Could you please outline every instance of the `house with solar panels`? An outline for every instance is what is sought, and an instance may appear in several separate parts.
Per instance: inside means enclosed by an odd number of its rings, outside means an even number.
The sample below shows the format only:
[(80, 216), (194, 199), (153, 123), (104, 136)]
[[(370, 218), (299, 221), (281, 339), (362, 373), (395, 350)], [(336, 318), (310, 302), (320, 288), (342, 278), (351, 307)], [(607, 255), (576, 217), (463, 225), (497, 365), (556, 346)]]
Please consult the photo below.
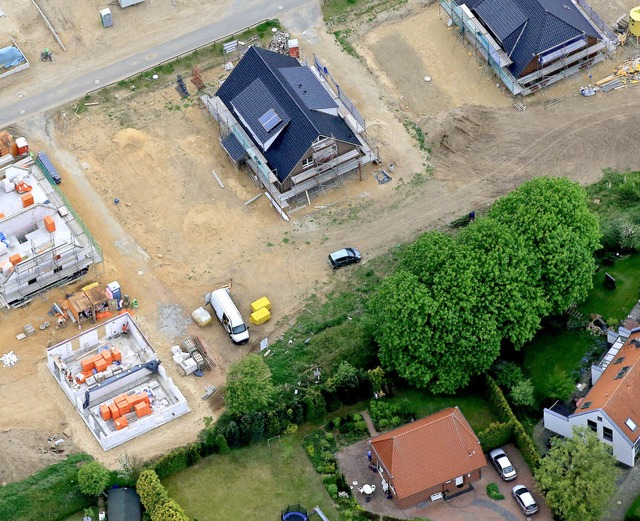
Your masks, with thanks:
[[(376, 158), (364, 137), (365, 127), (364, 121), (324, 68), (316, 61), (313, 66), (302, 65), (296, 58), (256, 47), (250, 47), (214, 96), (204, 98), (206, 106), (219, 124), (221, 144), (235, 165), (246, 165), (253, 174), (254, 181), (265, 188), (272, 201), (285, 210), (295, 198), (307, 198), (319, 188), (361, 168)], [(338, 91), (332, 90), (329, 80)]]
[(449, 25), (455, 27), (459, 38), (467, 40), (481, 62), (485, 63), (513, 95), (527, 95), (580, 71), (586, 71), (615, 50), (618, 41), (616, 36), (585, 0), (440, 0), (440, 5), (449, 16)]

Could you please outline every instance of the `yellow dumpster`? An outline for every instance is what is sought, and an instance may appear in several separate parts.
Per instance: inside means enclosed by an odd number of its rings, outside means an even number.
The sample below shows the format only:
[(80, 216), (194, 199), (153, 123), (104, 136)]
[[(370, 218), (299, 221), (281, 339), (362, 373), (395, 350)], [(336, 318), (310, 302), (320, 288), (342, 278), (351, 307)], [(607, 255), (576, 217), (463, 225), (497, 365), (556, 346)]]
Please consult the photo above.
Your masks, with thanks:
[(265, 322), (271, 318), (270, 311), (265, 307), (263, 307), (254, 312), (250, 316), (250, 321), (254, 324), (259, 325)]
[(257, 311), (260, 309), (265, 308), (268, 310), (272, 309), (271, 308), (271, 304), (268, 298), (265, 296), (251, 303), (251, 309), (252, 313)]

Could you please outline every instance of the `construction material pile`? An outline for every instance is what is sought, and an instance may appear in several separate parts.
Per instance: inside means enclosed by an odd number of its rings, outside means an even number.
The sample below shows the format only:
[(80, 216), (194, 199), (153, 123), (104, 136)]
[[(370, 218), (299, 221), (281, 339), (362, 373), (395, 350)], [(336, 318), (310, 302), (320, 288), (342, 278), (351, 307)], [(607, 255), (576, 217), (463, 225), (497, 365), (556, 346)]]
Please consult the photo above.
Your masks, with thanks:
[(18, 359), (17, 355), (12, 351), (8, 352), (10, 353), (3, 354), (0, 358), (4, 367), (9, 367), (13, 366), (17, 363)]
[(289, 34), (281, 31), (276, 31), (273, 35), (271, 40), (268, 46), (268, 50), (279, 53), (284, 54), (288, 54), (288, 48)]
[(596, 87), (602, 92), (606, 92), (613, 90), (640, 83), (640, 55), (628, 59), (620, 66), (616, 69), (614, 73), (604, 78), (596, 83)]

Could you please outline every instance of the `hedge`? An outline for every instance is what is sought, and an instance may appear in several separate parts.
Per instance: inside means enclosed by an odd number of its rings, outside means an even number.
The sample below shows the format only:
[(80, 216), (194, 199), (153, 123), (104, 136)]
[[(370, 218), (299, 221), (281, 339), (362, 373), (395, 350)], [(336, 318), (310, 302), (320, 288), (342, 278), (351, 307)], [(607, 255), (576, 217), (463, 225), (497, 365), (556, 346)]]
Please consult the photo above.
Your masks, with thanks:
[(478, 433), (479, 440), (484, 451), (487, 452), (508, 443), (512, 439), (514, 427), (514, 423), (512, 419), (511, 421), (505, 423), (501, 422), (493, 422), (484, 430)]
[(181, 508), (168, 494), (155, 471), (148, 468), (141, 473), (136, 485), (136, 489), (140, 497), (142, 503), (145, 509), (150, 516), (152, 521), (190, 521)]
[(488, 374), (486, 378), (488, 398), (494, 409), (501, 421), (512, 425), (512, 438), (518, 447), (523, 457), (531, 469), (534, 470), (539, 465), (540, 457), (533, 441), (513, 412), (506, 399), (502, 391), (494, 379)]
[(517, 420), (504, 394), (494, 379), (488, 374), (486, 378), (488, 398), (496, 413), (500, 421), (506, 423), (512, 420)]

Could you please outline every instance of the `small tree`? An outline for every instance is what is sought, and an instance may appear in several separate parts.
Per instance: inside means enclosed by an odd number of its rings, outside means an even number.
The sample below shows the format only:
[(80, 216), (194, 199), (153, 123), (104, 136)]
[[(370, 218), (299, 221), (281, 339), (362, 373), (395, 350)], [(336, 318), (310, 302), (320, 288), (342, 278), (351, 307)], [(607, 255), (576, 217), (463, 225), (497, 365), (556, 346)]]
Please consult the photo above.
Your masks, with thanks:
[(271, 373), (262, 356), (255, 354), (250, 354), (242, 360), (232, 365), (227, 375), (227, 381), (225, 393), (225, 402), (230, 412), (239, 415), (244, 415), (256, 411), (265, 411), (271, 403), (275, 392), (271, 379)]
[(153, 521), (189, 521), (189, 517), (185, 515), (185, 514), (181, 507), (172, 499), (168, 499), (157, 506), (151, 517)]
[(110, 473), (102, 464), (96, 461), (91, 461), (85, 464), (78, 470), (78, 482), (80, 490), (84, 494), (92, 496), (99, 496), (105, 489), (109, 482)]
[(514, 405), (524, 407), (531, 407), (535, 404), (534, 387), (530, 379), (525, 379), (514, 385), (510, 393), (511, 399)]
[(152, 517), (156, 508), (168, 500), (168, 495), (154, 470), (144, 470), (141, 473), (136, 484), (136, 489), (139, 495), (142, 504)]
[(125, 452), (119, 456), (119, 462), (121, 466), (121, 470), (118, 473), (119, 478), (123, 480), (128, 485), (134, 486), (138, 479), (143, 468), (143, 461), (138, 456)]
[(615, 480), (617, 472), (614, 458), (609, 447), (602, 443), (594, 432), (585, 427), (573, 427), (573, 437), (556, 441), (535, 472), (535, 476), (541, 489), (546, 493), (546, 501), (556, 515), (566, 521), (590, 521), (599, 519), (615, 489)]

